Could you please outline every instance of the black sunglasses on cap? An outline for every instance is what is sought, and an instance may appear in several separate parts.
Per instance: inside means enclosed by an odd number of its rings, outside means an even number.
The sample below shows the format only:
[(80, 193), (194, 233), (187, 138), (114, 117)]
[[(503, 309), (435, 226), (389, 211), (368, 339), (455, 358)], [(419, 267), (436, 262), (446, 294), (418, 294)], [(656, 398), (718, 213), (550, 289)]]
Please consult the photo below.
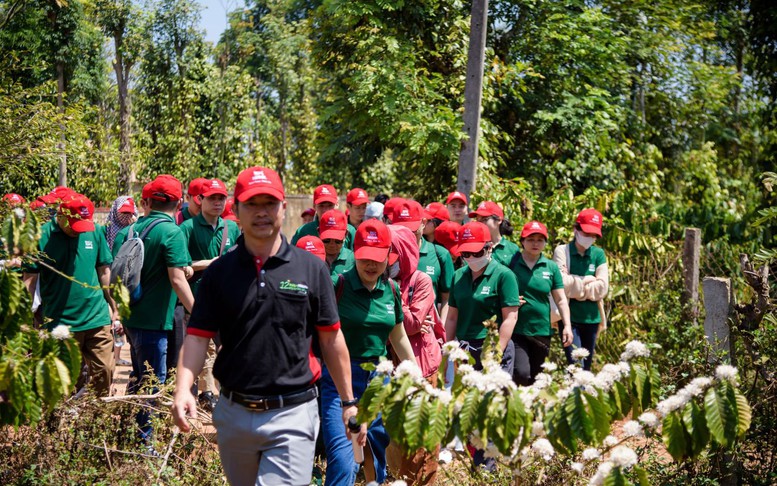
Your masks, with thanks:
[(480, 251), (476, 252), (466, 252), (462, 251), (461, 253), (461, 257), (465, 258), (469, 258), (473, 257), (478, 258), (483, 256), (489, 248), (488, 246), (484, 246)]
[(321, 241), (325, 244), (329, 244), (334, 243), (338, 245), (339, 245), (343, 244), (344, 240), (328, 239), (324, 239)]

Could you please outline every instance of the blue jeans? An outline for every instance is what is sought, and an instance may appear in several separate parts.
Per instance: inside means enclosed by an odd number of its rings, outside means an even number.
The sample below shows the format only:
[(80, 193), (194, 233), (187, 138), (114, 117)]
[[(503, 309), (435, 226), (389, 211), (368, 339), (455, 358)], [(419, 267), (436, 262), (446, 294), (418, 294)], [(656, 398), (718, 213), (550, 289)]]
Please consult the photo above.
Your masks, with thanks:
[[(583, 370), (590, 370), (592, 365), (599, 324), (588, 324), (572, 323), (573, 342), (573, 346), (565, 347), (564, 349), (568, 364), (576, 363), (572, 356), (572, 351), (577, 348), (585, 348), (590, 352), (589, 356), (583, 360)], [(559, 335), (563, 338), (563, 326), (559, 326)]]
[[(147, 362), (151, 370), (161, 385), (165, 383), (167, 372), (167, 365), (166, 361), (168, 344), (168, 333), (164, 331), (156, 331), (125, 327), (125, 331), (131, 345), (131, 351), (132, 371), (127, 389), (128, 394), (136, 394), (146, 385), (149, 372), (146, 367)], [(145, 408), (136, 414), (136, 419), (141, 431), (140, 435), (141, 439), (146, 440), (150, 438), (152, 431), (149, 421), (150, 413)], [(155, 387), (148, 391), (152, 394), (158, 391)]]
[[(353, 485), (360, 465), (355, 462), (351, 441), (347, 438), (342, 418), (342, 408), (340, 404), (340, 396), (326, 367), (323, 367), (321, 383), (322, 415), (322, 430), (327, 454), (326, 485), (331, 486)], [(373, 456), (377, 483), (383, 483), (386, 478), (386, 450), (389, 444), (389, 438), (380, 416), (368, 426), (367, 440)], [(355, 398), (361, 397), (369, 383), (375, 374), (362, 369), (359, 362), (351, 360), (352, 387)]]

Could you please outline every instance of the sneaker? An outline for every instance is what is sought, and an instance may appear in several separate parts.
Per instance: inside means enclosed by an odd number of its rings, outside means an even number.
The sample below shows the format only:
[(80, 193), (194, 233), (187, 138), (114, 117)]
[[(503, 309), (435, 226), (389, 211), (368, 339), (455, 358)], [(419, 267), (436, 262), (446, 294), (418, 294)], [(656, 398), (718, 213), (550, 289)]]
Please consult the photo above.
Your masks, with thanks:
[(131, 362), (123, 359), (118, 359), (116, 362), (117, 365), (122, 366), (131, 366)]
[(199, 394), (198, 398), (198, 402), (201, 408), (207, 412), (212, 413), (215, 408), (218, 398), (214, 396), (212, 392), (208, 391)]

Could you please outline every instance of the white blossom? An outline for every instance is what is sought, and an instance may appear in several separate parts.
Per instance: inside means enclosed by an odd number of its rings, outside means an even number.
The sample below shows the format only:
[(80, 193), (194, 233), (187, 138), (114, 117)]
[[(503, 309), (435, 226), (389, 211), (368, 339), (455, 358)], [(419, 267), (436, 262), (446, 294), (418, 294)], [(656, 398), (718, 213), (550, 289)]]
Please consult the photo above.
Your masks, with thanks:
[(677, 395), (673, 395), (662, 401), (657, 404), (656, 409), (661, 415), (665, 417), (674, 411), (679, 409), (683, 407), (687, 402), (683, 397)]
[(543, 437), (545, 434), (544, 424), (542, 422), (538, 421), (534, 421), (532, 424), (532, 435), (540, 437)]
[(473, 371), (466, 374), (462, 379), (462, 383), (467, 386), (475, 387), (482, 391), (508, 390), (512, 390), (516, 388), (511, 375), (500, 368), (500, 364), (492, 361), (487, 361), (483, 363), (484, 368), (482, 372)]
[(462, 375), (466, 375), (467, 374), (475, 371), (473, 366), (469, 364), (462, 364), (458, 366), (458, 370)]
[(397, 480), (393, 482), (392, 481), (391, 486), (408, 486), (406, 482), (402, 480)]
[(468, 362), (470, 357), (467, 352), (460, 348), (457, 348), (448, 354), (449, 359), (454, 362)]
[(492, 444), (489, 444), (486, 448), (485, 452), (484, 453), (484, 458), (489, 459), (487, 458), (501, 459), (503, 456), (496, 446)]
[(713, 380), (708, 377), (699, 377), (693, 379), (690, 383), (690, 385), (697, 387), (703, 390), (707, 389), (709, 387), (713, 384)]
[(650, 412), (645, 412), (639, 416), (638, 420), (646, 426), (650, 428), (656, 428), (659, 424), (659, 419), (654, 413)]
[(533, 452), (541, 457), (546, 461), (548, 461), (552, 458), (555, 453), (553, 447), (547, 439), (541, 438), (535, 441), (531, 446)]
[(568, 397), (571, 392), (570, 389), (566, 388), (558, 391), (556, 395), (559, 401), (564, 401)]
[(25, 211), (21, 208), (17, 207), (13, 209), (13, 211), (15, 215), (18, 219), (24, 219), (26, 215)]
[(406, 390), (405, 395), (405, 397), (409, 398), (410, 397), (416, 392), (419, 390), (417, 387), (411, 386)]
[(415, 362), (409, 360), (405, 360), (400, 363), (396, 368), (395, 372), (395, 376), (398, 378), (406, 375), (419, 380), (423, 380), (423, 376), (421, 371)]
[(643, 357), (649, 357), (650, 352), (646, 346), (642, 342), (635, 340), (631, 340), (626, 346), (625, 351), (621, 354), (620, 359), (623, 361), (628, 361), (634, 358)]
[(631, 448), (621, 445), (612, 450), (608, 459), (613, 463), (614, 466), (624, 469), (629, 469), (638, 463), (638, 456)]
[(550, 374), (544, 373), (538, 373), (535, 379), (533, 386), (539, 389), (543, 389), (548, 387), (552, 383), (552, 378)]
[(572, 358), (576, 360), (581, 360), (586, 358), (590, 356), (590, 351), (585, 348), (577, 348), (572, 351)]
[(615, 445), (619, 442), (618, 438), (612, 435), (608, 435), (603, 441), (603, 444), (608, 447), (614, 446)]
[(590, 461), (599, 459), (601, 456), (601, 452), (594, 448), (586, 448), (582, 453), (582, 459), (586, 461)]
[(524, 408), (528, 410), (532, 407), (534, 401), (539, 394), (539, 389), (532, 387), (521, 387), (518, 392)]
[(455, 350), (460, 349), (460, 344), (458, 341), (454, 340), (453, 341), (449, 341), (443, 344), (442, 349), (442, 354), (444, 355), (448, 355)]
[(622, 376), (626, 376), (630, 374), (631, 368), (630, 364), (627, 362), (622, 361), (617, 364), (617, 365), (621, 370)]
[(589, 482), (589, 486), (598, 486), (603, 485), (604, 481), (611, 471), (613, 467), (612, 463), (608, 461), (600, 464), (595, 475), (591, 478)]
[(448, 405), (452, 400), (452, 395), (450, 391), (441, 389), (435, 388), (430, 385), (426, 386), (426, 390), (429, 394), (431, 396), (438, 399), (443, 405)]
[(64, 340), (70, 338), (71, 336), (70, 328), (66, 325), (60, 324), (54, 328), (51, 332), (51, 337), (60, 340)]
[(730, 365), (721, 365), (716, 368), (715, 373), (717, 379), (723, 381), (729, 381), (734, 384), (738, 383), (737, 382), (737, 369)]
[(580, 370), (576, 373), (575, 373), (573, 378), (576, 385), (581, 387), (587, 385), (592, 384), (595, 378), (595, 376), (592, 372), (584, 370)]
[(544, 362), (541, 366), (545, 371), (549, 373), (557, 370), (559, 366), (555, 363), (551, 362)]
[(578, 475), (582, 475), (584, 469), (584, 465), (582, 463), (578, 462), (572, 462), (570, 466), (572, 470), (578, 474)]
[(644, 436), (644, 432), (641, 424), (636, 421), (632, 420), (625, 423), (623, 427), (623, 432), (626, 437), (640, 437)]
[(485, 445), (477, 432), (474, 432), (470, 437), (470, 442), (473, 447), (478, 450), (484, 450), (486, 447), (486, 443)]
[(377, 373), (390, 375), (394, 370), (394, 366), (391, 360), (386, 359), (382, 361), (377, 365), (376, 370)]

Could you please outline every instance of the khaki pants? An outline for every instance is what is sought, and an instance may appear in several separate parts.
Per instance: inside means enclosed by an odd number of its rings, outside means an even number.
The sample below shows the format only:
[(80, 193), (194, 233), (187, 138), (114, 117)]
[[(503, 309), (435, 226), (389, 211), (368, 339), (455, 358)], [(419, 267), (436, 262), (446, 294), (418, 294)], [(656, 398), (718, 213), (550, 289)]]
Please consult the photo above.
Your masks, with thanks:
[(77, 341), (84, 360), (82, 364), (82, 373), (76, 385), (76, 390), (79, 390), (88, 383), (93, 387), (98, 396), (109, 396), (114, 365), (113, 348), (113, 340), (110, 324), (97, 328), (73, 333), (73, 337)]
[(216, 395), (218, 390), (215, 379), (212, 373), (213, 366), (217, 355), (216, 347), (213, 339), (209, 339), (207, 354), (203, 369), (198, 378), (197, 385), (199, 393), (206, 392), (210, 392)]

